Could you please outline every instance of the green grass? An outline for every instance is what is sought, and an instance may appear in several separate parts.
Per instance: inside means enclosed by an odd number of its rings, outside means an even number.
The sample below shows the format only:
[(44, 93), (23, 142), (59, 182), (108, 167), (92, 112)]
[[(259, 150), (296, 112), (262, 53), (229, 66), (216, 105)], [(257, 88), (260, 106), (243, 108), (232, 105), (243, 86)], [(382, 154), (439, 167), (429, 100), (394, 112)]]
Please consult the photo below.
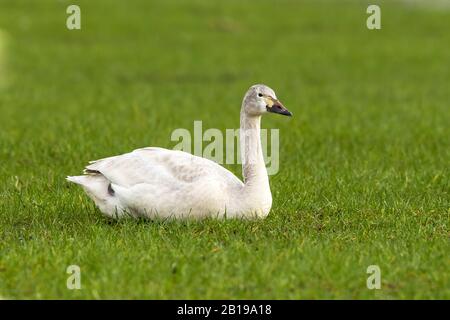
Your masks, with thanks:
[[(449, 246), (450, 82), (450, 8), (408, 5), (403, 2), (382, 2), (382, 30), (370, 32), (365, 26), (367, 2), (349, 1), (156, 1), (1, 1), (0, 5), (0, 298), (285, 298), (289, 299), (354, 298), (374, 299), (423, 298), (450, 298)], [(65, 176), (79, 173), (87, 161), (126, 152), (142, 146), (174, 147), (169, 135), (176, 128), (193, 128), (193, 120), (203, 120), (203, 128), (236, 128), (239, 124), (239, 108), (244, 91), (253, 83), (267, 83), (295, 116), (291, 119), (273, 116), (264, 118), (264, 127), (280, 129), (280, 173), (270, 178), (274, 202), (270, 216), (264, 221), (205, 221), (161, 222), (125, 220), (113, 223), (102, 216), (79, 188), (64, 181)], [(68, 31), (65, 26), (67, 4), (79, 3), (82, 11), (82, 31)], [(82, 268), (82, 291), (66, 289), (66, 267), (74, 263)], [(367, 266), (376, 264), (382, 269), (382, 290), (366, 289)], [(240, 176), (238, 165), (227, 167)]]

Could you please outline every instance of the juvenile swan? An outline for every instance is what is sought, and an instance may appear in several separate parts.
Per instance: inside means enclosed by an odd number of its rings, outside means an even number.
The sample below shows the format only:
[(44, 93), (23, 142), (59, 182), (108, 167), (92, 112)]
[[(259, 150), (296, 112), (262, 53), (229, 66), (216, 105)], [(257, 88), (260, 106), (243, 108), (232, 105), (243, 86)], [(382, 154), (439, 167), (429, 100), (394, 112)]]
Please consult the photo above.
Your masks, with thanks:
[(240, 181), (236, 176), (215, 162), (183, 152), (151, 147), (138, 149), (128, 153), (91, 162), (84, 170), (84, 175), (66, 177), (70, 181), (81, 185), (87, 194), (104, 214), (115, 219), (129, 215), (136, 217), (160, 218), (199, 218), (208, 217), (225, 218), (266, 217), (271, 209), (272, 198), (260, 140), (260, 123), (262, 115), (269, 112), (289, 116), (293, 115), (277, 100), (274, 90), (264, 85), (254, 85), (246, 93), (243, 100), (240, 115), (240, 143), (244, 183)]

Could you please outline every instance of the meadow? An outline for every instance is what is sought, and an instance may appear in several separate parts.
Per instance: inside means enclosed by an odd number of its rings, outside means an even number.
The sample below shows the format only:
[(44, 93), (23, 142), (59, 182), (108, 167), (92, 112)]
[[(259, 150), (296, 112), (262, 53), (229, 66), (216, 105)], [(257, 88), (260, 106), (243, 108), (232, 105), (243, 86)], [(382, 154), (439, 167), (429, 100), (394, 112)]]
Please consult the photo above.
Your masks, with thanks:
[[(367, 1), (206, 1), (65, 1), (2, 0), (0, 10), (0, 298), (25, 299), (202, 299), (450, 299), (450, 207), (449, 198), (450, 130), (450, 7), (442, 1), (377, 1), (382, 11), (382, 30), (367, 30)], [(146, 146), (174, 147), (169, 137), (175, 128), (192, 128), (194, 120), (202, 120), (204, 128), (238, 128), (241, 99), (249, 85), (262, 82), (272, 87), (294, 117), (265, 117), (263, 127), (280, 129), (280, 171), (270, 179), (274, 205), (267, 219), (258, 221), (185, 221), (107, 220), (79, 188), (65, 181), (65, 176), (79, 174), (86, 162)], [(74, 3), (81, 7), (81, 30), (66, 29), (66, 6)], [(82, 290), (67, 290), (67, 266), (80, 265)], [(366, 285), (369, 265), (381, 267), (381, 290), (369, 290)], [(240, 177), (240, 165), (224, 165)]]

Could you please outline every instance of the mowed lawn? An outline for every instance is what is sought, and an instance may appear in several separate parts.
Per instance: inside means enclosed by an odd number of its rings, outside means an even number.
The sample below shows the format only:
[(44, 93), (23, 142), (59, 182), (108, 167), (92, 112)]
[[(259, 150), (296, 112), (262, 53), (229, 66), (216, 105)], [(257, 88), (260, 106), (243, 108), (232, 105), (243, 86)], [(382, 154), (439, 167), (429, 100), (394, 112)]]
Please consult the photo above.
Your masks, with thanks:
[[(450, 147), (450, 7), (441, 2), (376, 1), (382, 9), (382, 29), (374, 32), (366, 28), (368, 2), (362, 1), (65, 1), (13, 1), (0, 2), (0, 298), (105, 299), (207, 298), (346, 299), (450, 298), (449, 183)], [(261, 221), (111, 221), (103, 217), (81, 190), (65, 181), (65, 175), (77, 175), (88, 161), (147, 146), (174, 147), (169, 135), (177, 128), (193, 129), (194, 120), (203, 120), (203, 128), (238, 128), (241, 98), (250, 85), (263, 82), (276, 90), (279, 98), (295, 117), (265, 116), (263, 127), (280, 129), (280, 172), (270, 178), (274, 203), (269, 217)], [(66, 7), (73, 2), (81, 6), (82, 30), (66, 30)], [(372, 264), (381, 268), (381, 290), (370, 290), (366, 287), (367, 269)], [(67, 290), (67, 266), (78, 265), (81, 269), (81, 290)], [(240, 165), (225, 165), (240, 177)]]

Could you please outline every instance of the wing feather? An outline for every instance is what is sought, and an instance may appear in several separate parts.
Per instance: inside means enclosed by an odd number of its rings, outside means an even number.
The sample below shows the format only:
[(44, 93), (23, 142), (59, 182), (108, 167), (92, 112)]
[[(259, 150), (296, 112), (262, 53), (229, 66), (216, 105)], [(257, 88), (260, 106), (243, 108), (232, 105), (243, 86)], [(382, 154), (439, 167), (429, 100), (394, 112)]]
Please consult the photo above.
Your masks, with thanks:
[(216, 163), (207, 159), (195, 156), (185, 152), (152, 147), (139, 149), (129, 153), (117, 156), (91, 161), (89, 165), (85, 167), (85, 173), (98, 172), (105, 176), (108, 180), (115, 184), (125, 187), (130, 187), (138, 184), (145, 183), (162, 186), (169, 185), (173, 187), (178, 184), (185, 184), (194, 183), (200, 179), (220, 178), (227, 181), (232, 181), (238, 184), (243, 184), (240, 180), (230, 172)]

